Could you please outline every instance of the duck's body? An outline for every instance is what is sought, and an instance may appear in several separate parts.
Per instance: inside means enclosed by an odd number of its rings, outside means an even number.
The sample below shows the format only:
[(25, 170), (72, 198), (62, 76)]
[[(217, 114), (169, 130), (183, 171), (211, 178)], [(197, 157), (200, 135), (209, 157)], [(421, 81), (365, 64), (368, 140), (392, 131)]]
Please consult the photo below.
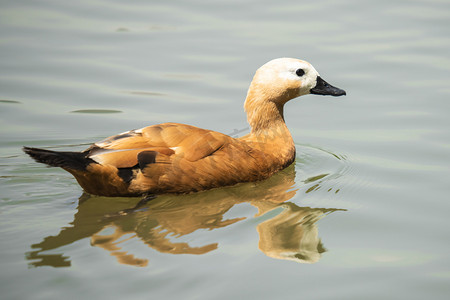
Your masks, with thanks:
[(166, 123), (129, 131), (106, 139), (94, 144), (83, 152), (59, 152), (25, 147), (24, 151), (38, 161), (53, 166), (61, 167), (72, 174), (85, 191), (91, 194), (107, 196), (133, 196), (147, 194), (176, 193), (187, 193), (244, 182), (262, 180), (291, 164), (295, 158), (295, 148), (293, 140), (284, 121), (283, 108), (286, 102), (296, 97), (311, 93), (339, 96), (346, 93), (329, 85), (320, 78), (316, 70), (308, 63), (300, 60), (283, 58), (271, 61), (258, 70), (249, 89), (245, 105), (249, 122), (252, 128), (250, 134), (240, 138), (233, 138), (224, 134), (187, 125), (175, 123)]

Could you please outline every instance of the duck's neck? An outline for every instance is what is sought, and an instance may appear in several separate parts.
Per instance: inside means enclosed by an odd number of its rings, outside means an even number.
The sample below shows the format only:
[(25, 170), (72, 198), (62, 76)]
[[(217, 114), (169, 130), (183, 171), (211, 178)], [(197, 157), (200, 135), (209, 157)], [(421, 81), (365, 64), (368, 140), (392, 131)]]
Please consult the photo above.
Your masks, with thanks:
[(247, 118), (251, 128), (251, 132), (246, 139), (253, 142), (255, 147), (261, 147), (261, 150), (268, 152), (277, 156), (284, 160), (289, 161), (295, 157), (295, 148), (293, 140), (284, 120), (283, 110), (284, 105), (287, 101), (282, 101), (285, 99), (270, 99), (267, 94), (259, 92), (254, 92), (250, 89), (245, 102), (244, 107), (247, 113)]
[(258, 103), (257, 101), (253, 101), (253, 103), (246, 101), (247, 119), (251, 127), (251, 134), (256, 136), (270, 134), (273, 130), (280, 132), (281, 129), (287, 129), (284, 118), (283, 112), (284, 106), (271, 102)]
[(288, 134), (290, 135), (285, 124), (283, 112), (284, 106), (288, 99), (279, 98), (275, 98), (263, 89), (259, 88), (254, 88), (253, 83), (248, 92), (244, 107), (247, 114), (247, 120), (251, 127), (251, 134), (256, 135), (267, 134), (267, 133), (276, 129), (286, 129)]

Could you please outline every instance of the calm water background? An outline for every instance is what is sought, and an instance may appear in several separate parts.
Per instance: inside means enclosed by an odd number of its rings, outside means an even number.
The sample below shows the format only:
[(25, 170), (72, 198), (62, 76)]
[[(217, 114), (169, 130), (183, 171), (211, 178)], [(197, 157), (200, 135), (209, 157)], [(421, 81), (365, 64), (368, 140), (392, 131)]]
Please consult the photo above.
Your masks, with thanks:
[[(450, 201), (450, 2), (445, 0), (366, 1), (91, 1), (0, 1), (0, 17), (0, 240), (0, 289), (2, 299), (108, 299), (115, 298), (138, 299), (300, 299), (447, 299), (450, 295)], [(297, 144), (296, 165), (265, 181), (186, 196), (161, 196), (138, 211), (122, 216), (116, 212), (133, 207), (139, 199), (81, 198), (82, 191), (69, 173), (33, 162), (20, 151), (23, 145), (62, 149), (83, 149), (90, 143), (126, 130), (167, 121), (186, 123), (239, 136), (248, 131), (242, 104), (255, 69), (276, 57), (296, 57), (310, 61), (327, 81), (346, 90), (349, 96), (339, 98), (307, 96), (288, 103), (285, 118)]]

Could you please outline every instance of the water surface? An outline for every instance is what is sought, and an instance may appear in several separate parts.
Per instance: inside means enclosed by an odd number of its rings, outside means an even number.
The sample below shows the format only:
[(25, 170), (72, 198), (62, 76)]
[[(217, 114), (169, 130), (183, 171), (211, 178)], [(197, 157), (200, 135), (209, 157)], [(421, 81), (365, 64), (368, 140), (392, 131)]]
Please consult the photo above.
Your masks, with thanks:
[[(145, 1), (94, 1), (71, 2), (51, 1), (2, 1), (0, 12), (0, 182), (1, 293), (3, 299), (97, 298), (236, 299), (381, 299), (446, 299), (450, 296), (449, 224), (450, 132), (450, 51), (450, 3), (438, 0), (392, 1), (173, 1), (169, 2)], [(22, 145), (60, 149), (85, 149), (90, 143), (127, 130), (168, 121), (186, 123), (238, 136), (249, 132), (242, 106), (254, 71), (266, 61), (279, 57), (296, 57), (310, 61), (327, 81), (348, 91), (345, 98), (306, 96), (286, 104), (285, 117), (297, 146), (296, 163), (268, 180), (183, 196), (163, 195), (141, 205), (138, 198), (88, 197), (68, 173), (33, 162), (21, 152)]]

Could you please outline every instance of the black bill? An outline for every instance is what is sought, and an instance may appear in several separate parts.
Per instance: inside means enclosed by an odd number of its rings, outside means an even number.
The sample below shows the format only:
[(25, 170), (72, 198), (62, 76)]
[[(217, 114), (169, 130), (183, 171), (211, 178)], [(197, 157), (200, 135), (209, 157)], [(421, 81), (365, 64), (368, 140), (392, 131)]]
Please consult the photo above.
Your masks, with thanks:
[(313, 94), (324, 95), (339, 96), (346, 95), (346, 92), (343, 90), (333, 86), (329, 84), (325, 81), (319, 76), (318, 75), (316, 86), (310, 90), (310, 93)]

